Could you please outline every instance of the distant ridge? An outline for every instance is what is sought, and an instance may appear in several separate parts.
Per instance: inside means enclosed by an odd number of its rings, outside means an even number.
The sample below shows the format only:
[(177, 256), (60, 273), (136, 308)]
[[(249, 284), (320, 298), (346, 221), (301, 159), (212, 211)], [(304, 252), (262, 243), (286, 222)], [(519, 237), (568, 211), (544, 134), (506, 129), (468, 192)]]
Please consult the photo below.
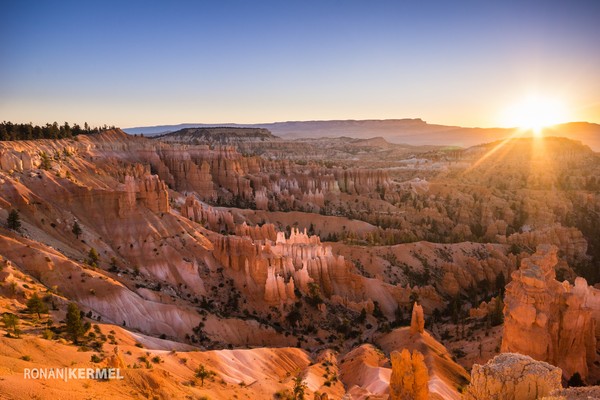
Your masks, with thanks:
[[(432, 124), (418, 119), (359, 120), (301, 121), (295, 121), (255, 124), (237, 124), (233, 123), (221, 124), (186, 124), (128, 128), (123, 130), (130, 134), (144, 134), (150, 136), (167, 133), (187, 128), (229, 127), (236, 128), (263, 128), (284, 139), (334, 137), (346, 136), (354, 138), (365, 139), (375, 137), (382, 137), (391, 143), (414, 145), (448, 145), (466, 147), (503, 139), (515, 134), (522, 134), (526, 136), (532, 134), (525, 132), (519, 133), (516, 128), (470, 128)], [(600, 125), (586, 122), (571, 122), (545, 129), (547, 136), (558, 136), (578, 140), (587, 145), (595, 151), (600, 153)]]
[(195, 144), (199, 143), (220, 144), (230, 144), (248, 142), (261, 142), (279, 140), (279, 138), (273, 135), (269, 130), (264, 128), (220, 126), (218, 127), (185, 128), (173, 132), (152, 136), (152, 138), (166, 142), (171, 142)]

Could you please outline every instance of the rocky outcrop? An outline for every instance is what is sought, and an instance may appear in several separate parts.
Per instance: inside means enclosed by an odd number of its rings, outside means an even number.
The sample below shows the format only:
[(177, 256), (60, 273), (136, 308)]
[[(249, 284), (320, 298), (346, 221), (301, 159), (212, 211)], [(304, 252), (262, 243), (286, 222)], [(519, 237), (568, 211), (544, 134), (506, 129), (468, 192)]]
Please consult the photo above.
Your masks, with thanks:
[(271, 134), (269, 130), (262, 128), (228, 127), (203, 127), (201, 128), (186, 128), (163, 135), (154, 137), (154, 139), (169, 143), (174, 143), (197, 144), (201, 143), (216, 144), (235, 144), (249, 142), (258, 142), (279, 140), (279, 138)]
[(362, 344), (349, 352), (341, 359), (339, 365), (340, 379), (348, 389), (347, 392), (350, 398), (360, 398), (365, 399), (374, 396), (371, 398), (380, 398), (376, 396), (384, 396), (389, 390), (389, 386), (391, 371), (389, 368), (384, 367), (388, 360), (382, 352), (370, 344)]
[(484, 365), (474, 364), (471, 373), (471, 382), (464, 393), (463, 400), (535, 400), (548, 395), (553, 391), (561, 388), (561, 377), (562, 373), (560, 369), (544, 362), (536, 361), (530, 357), (519, 354), (505, 353), (495, 357)]
[[(263, 295), (264, 300), (271, 305), (295, 299), (294, 289), (297, 288), (304, 293), (308, 293), (308, 283), (317, 282), (323, 294), (328, 297), (335, 293), (334, 285), (343, 285), (348, 282), (348, 271), (344, 257), (332, 255), (331, 247), (322, 245), (317, 236), (309, 236), (304, 232), (293, 229), (288, 239), (283, 232), (277, 232), (275, 241), (270, 240), (272, 227), (265, 228), (241, 228), (241, 231), (247, 230), (248, 236), (223, 236), (216, 239), (214, 254), (221, 264), (235, 272), (243, 272), (251, 287), (257, 288)], [(259, 240), (253, 240), (252, 235), (256, 238), (260, 236), (270, 236)]]
[(273, 224), (269, 224), (250, 226), (244, 222), (240, 225), (236, 225), (235, 230), (235, 234), (239, 236), (245, 236), (249, 237), (253, 240), (258, 240), (267, 241), (265, 240), (276, 241), (277, 239), (277, 232)]
[[(193, 161), (189, 152), (184, 148), (175, 147), (160, 149), (154, 155), (150, 157), (149, 161), (160, 176), (176, 190), (185, 192), (190, 191), (194, 191), (203, 199), (208, 200), (216, 197), (211, 168), (208, 162), (202, 160), (198, 161)], [(208, 152), (208, 147), (205, 151)]]
[(124, 215), (136, 208), (139, 202), (150, 210), (155, 213), (166, 213), (170, 211), (168, 194), (166, 185), (155, 175), (147, 175), (137, 179), (132, 176), (126, 176), (124, 186), (125, 196), (119, 203), (119, 215)]
[(424, 320), (423, 307), (415, 302), (413, 307), (411, 320), (410, 329), (411, 334), (422, 333), (424, 332), (424, 325), (425, 321)]
[(233, 216), (229, 211), (220, 210), (200, 202), (193, 196), (188, 196), (185, 201), (180, 210), (182, 216), (200, 224), (213, 231), (218, 232), (224, 231), (231, 232), (236, 228)]
[(582, 277), (576, 280), (575, 286), (571, 286), (568, 282), (559, 283), (555, 278), (554, 266), (557, 262), (557, 248), (553, 246), (541, 245), (533, 256), (522, 260), (520, 269), (512, 273), (512, 281), (506, 288), (504, 316), (505, 320), (502, 344), (502, 352), (515, 352), (528, 355), (537, 360), (548, 362), (561, 368), (567, 378), (578, 371), (584, 379), (588, 373), (588, 367), (594, 362), (596, 345), (595, 330), (595, 321), (592, 317), (592, 310), (586, 305), (589, 292), (587, 283)]
[(371, 193), (376, 191), (381, 193), (389, 187), (390, 181), (387, 171), (381, 170), (362, 169), (354, 168), (353, 169), (341, 170), (335, 170), (335, 176), (341, 191), (351, 194), (360, 194)]
[(392, 371), (390, 379), (390, 400), (427, 400), (429, 393), (428, 385), (429, 377), (427, 366), (425, 362), (423, 354), (414, 349), (412, 353), (408, 350), (403, 348), (402, 352), (395, 351), (390, 354), (391, 359)]
[(492, 298), (489, 302), (484, 301), (480, 303), (479, 307), (476, 308), (474, 307), (469, 310), (469, 316), (472, 318), (484, 318), (493, 313), (497, 310), (502, 312), (504, 304), (501, 298), (497, 296)]

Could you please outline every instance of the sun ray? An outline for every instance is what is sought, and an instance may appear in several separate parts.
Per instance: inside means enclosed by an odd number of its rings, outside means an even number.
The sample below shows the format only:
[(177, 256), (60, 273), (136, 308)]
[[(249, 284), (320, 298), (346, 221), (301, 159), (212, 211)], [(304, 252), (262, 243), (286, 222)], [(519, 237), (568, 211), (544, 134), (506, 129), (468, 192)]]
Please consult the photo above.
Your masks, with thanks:
[(504, 147), (507, 143), (516, 138), (522, 136), (527, 132), (522, 129), (515, 129), (511, 135), (504, 139), (481, 157), (472, 165), (463, 172), (463, 174), (467, 174), (476, 168), (488, 158)]

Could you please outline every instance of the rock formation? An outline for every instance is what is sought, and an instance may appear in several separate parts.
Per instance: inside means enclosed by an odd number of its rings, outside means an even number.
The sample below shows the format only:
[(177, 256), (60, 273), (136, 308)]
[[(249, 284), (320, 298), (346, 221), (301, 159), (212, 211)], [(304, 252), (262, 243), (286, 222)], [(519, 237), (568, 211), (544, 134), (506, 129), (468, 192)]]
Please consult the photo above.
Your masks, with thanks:
[(342, 170), (336, 170), (335, 175), (341, 191), (352, 194), (360, 194), (369, 193), (375, 191), (383, 191), (389, 187), (389, 178), (386, 171), (382, 170), (375, 170), (352, 168), (354, 169)]
[(139, 202), (154, 213), (166, 213), (170, 211), (168, 194), (166, 186), (156, 175), (148, 175), (137, 179), (131, 176), (125, 176), (125, 181), (124, 185), (125, 197), (120, 203), (119, 214), (124, 215), (136, 208)]
[(557, 247), (541, 245), (533, 256), (522, 260), (520, 269), (512, 273), (512, 282), (507, 285), (506, 290), (504, 315), (505, 319), (502, 346), (502, 352), (515, 352), (528, 355), (537, 360), (545, 361), (562, 368), (566, 378), (578, 371), (584, 379), (588, 373), (588, 368), (595, 360), (596, 339), (595, 334), (595, 321), (592, 317), (592, 311), (586, 304), (587, 284), (583, 278), (578, 278), (574, 287), (567, 282), (559, 283), (555, 278), (554, 266), (557, 262)]
[(484, 365), (474, 364), (471, 373), (471, 382), (464, 393), (463, 400), (536, 400), (549, 394), (553, 391), (561, 388), (561, 377), (562, 373), (560, 369), (544, 362), (536, 361), (530, 357), (519, 354), (505, 353), (495, 357)]
[(413, 307), (411, 321), (410, 330), (411, 334), (420, 333), (424, 333), (424, 325), (425, 321), (424, 320), (423, 307), (415, 302)]
[(549, 227), (528, 232), (516, 233), (507, 237), (507, 243), (516, 245), (522, 247), (535, 248), (541, 244), (551, 243), (555, 245), (562, 251), (569, 262), (583, 260), (586, 256), (588, 246), (587, 242), (582, 233), (578, 229), (570, 227), (564, 227), (559, 224)]
[(105, 360), (106, 362), (107, 367), (112, 368), (118, 368), (125, 369), (126, 365), (123, 359), (123, 357), (117, 346), (115, 346), (113, 350), (113, 354), (111, 355)]
[(295, 299), (294, 289), (297, 288), (304, 293), (308, 293), (308, 283), (317, 282), (324, 295), (328, 297), (334, 294), (334, 285), (348, 280), (348, 271), (344, 257), (332, 254), (331, 247), (322, 245), (317, 236), (307, 236), (306, 231), (300, 232), (294, 228), (288, 239), (283, 232), (276, 233), (276, 240), (272, 242), (273, 226), (264, 226), (260, 228), (241, 228), (239, 233), (247, 233), (247, 236), (222, 236), (216, 241), (214, 253), (216, 258), (226, 267), (236, 271), (243, 271), (252, 287), (258, 287), (259, 293), (263, 293), (264, 300), (271, 304), (277, 304)]
[(235, 225), (233, 215), (228, 211), (220, 210), (200, 202), (193, 196), (191, 195), (186, 197), (185, 203), (181, 207), (181, 215), (195, 222), (199, 223), (212, 231), (219, 232), (223, 231), (230, 232), (234, 231)]
[(390, 400), (427, 400), (429, 393), (428, 385), (429, 377), (428, 370), (424, 360), (423, 354), (416, 350), (413, 350), (412, 355), (408, 349), (403, 349), (402, 352), (395, 351), (391, 353), (392, 372), (390, 380)]

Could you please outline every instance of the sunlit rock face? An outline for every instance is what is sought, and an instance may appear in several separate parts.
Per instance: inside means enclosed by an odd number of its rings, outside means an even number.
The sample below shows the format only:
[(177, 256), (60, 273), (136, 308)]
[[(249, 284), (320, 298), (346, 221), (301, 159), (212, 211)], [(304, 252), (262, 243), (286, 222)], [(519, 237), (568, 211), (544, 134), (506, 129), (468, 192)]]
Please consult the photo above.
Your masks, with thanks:
[(390, 400), (427, 400), (429, 395), (428, 383), (429, 377), (427, 366), (425, 362), (423, 354), (416, 350), (412, 352), (404, 348), (401, 352), (395, 351), (391, 353), (391, 357), (392, 371), (390, 379)]
[(560, 283), (556, 280), (554, 267), (557, 262), (557, 248), (553, 246), (538, 246), (537, 252), (529, 258), (522, 260), (521, 268), (512, 274), (512, 282), (506, 287), (505, 308), (505, 321), (502, 345), (502, 352), (514, 352), (528, 355), (537, 360), (548, 362), (561, 368), (567, 378), (578, 371), (585, 379), (589, 366), (595, 361), (595, 321), (592, 317), (592, 309), (587, 305), (591, 290), (583, 278), (578, 278), (573, 287), (567, 282)]
[(334, 285), (346, 283), (351, 278), (343, 256), (337, 256), (332, 253), (331, 247), (322, 245), (319, 238), (294, 229), (288, 239), (283, 232), (276, 233), (275, 241), (271, 240), (275, 232), (273, 225), (260, 227), (241, 227), (238, 231), (246, 236), (223, 236), (216, 240), (214, 254), (221, 264), (230, 269), (243, 274), (249, 288), (254, 288), (254, 292), (261, 293), (266, 303), (273, 304), (295, 300), (294, 290), (297, 288), (307, 294), (309, 290), (309, 283), (314, 282), (318, 284), (324, 295), (329, 296), (335, 293)]
[(561, 388), (561, 380), (562, 370), (547, 363), (535, 360), (528, 356), (511, 353), (504, 353), (495, 357), (484, 365), (475, 364), (471, 372), (471, 381), (463, 396), (463, 400), (535, 400), (548, 395), (553, 391)]

